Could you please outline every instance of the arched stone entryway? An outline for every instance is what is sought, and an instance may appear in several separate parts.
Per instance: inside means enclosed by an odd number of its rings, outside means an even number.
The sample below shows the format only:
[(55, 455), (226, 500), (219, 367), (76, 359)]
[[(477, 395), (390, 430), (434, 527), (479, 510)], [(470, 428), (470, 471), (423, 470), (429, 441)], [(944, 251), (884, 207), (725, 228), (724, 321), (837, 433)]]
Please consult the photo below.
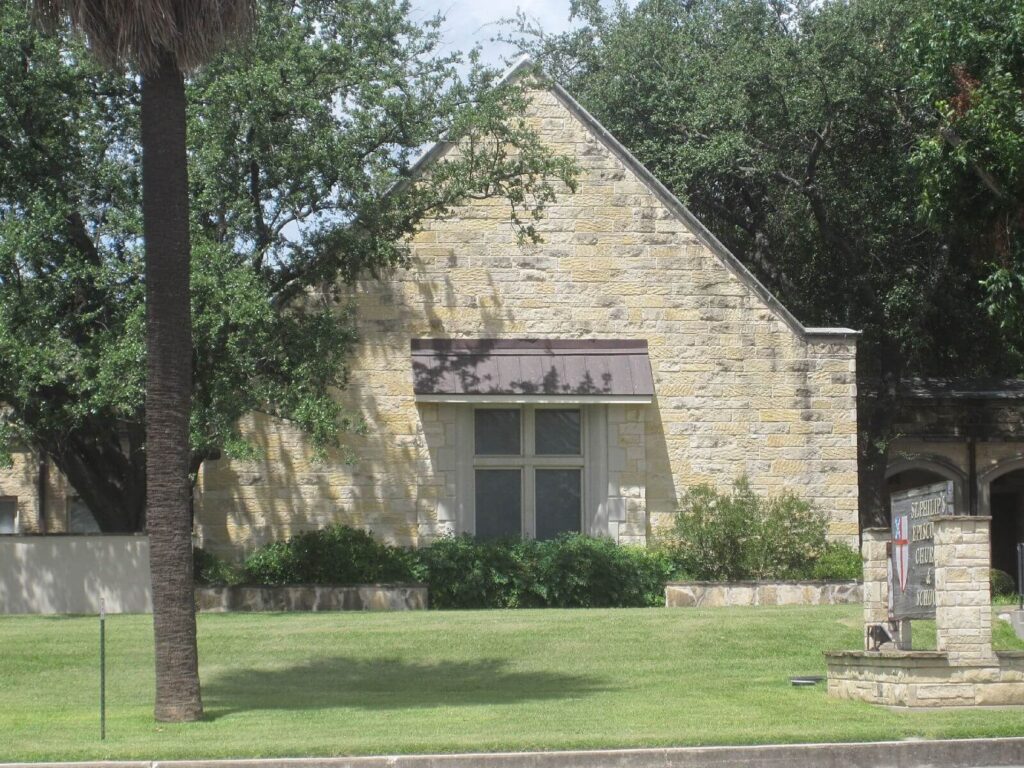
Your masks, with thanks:
[(947, 481), (952, 481), (954, 485), (954, 503), (957, 514), (968, 514), (967, 487), (967, 478), (964, 472), (949, 460), (939, 456), (913, 455), (898, 457), (889, 462), (886, 472), (886, 516), (888, 520), (889, 497), (892, 493), (916, 487)]
[(1001, 462), (979, 476), (979, 514), (991, 516), (991, 566), (1008, 573), (1017, 581), (1016, 544), (1024, 541), (1024, 456)]

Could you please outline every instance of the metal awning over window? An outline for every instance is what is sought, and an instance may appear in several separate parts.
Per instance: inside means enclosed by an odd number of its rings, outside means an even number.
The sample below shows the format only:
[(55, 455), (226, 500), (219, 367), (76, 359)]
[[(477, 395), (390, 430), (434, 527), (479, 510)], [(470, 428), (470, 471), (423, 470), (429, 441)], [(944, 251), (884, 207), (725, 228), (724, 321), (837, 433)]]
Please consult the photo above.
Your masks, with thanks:
[(563, 403), (650, 403), (655, 393), (646, 340), (467, 339), (413, 339), (411, 345), (414, 391), (417, 400), (427, 402)]

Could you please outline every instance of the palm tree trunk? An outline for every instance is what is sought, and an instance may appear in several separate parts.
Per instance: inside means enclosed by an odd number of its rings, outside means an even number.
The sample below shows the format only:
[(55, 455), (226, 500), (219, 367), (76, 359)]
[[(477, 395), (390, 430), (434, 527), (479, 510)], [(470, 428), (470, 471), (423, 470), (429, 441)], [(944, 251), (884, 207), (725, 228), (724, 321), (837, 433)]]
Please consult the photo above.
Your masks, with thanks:
[(191, 537), (189, 465), (189, 422), (192, 363), (190, 299), (190, 253), (186, 140), (186, 105), (183, 75), (168, 56), (152, 74), (143, 77), (141, 115), (146, 297), (147, 307), (146, 480), (147, 521), (150, 543), (156, 675), (155, 717), (159, 721), (187, 721), (202, 718), (196, 637)]

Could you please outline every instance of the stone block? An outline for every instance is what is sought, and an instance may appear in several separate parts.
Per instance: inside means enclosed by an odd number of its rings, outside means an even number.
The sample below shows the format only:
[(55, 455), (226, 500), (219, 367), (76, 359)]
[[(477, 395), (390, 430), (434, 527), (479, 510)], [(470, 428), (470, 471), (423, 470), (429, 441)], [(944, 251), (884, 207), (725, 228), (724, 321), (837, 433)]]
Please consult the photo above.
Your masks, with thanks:
[(976, 695), (975, 704), (984, 706), (1024, 705), (1024, 684), (1017, 682), (998, 682), (976, 686)]

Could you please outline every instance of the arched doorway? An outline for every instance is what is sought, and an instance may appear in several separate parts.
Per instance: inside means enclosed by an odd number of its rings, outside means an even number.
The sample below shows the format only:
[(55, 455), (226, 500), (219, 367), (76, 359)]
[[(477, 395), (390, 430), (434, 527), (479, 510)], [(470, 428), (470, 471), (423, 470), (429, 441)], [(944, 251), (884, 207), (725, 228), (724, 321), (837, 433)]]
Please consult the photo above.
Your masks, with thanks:
[(1024, 541), (1024, 459), (1016, 459), (1000, 464), (980, 477), (981, 495), (981, 514), (991, 515), (991, 567), (1010, 574), (1019, 590), (1021, 585), (1017, 583), (1017, 567), (1016, 544)]
[(891, 493), (941, 482), (952, 481), (954, 485), (954, 505), (957, 514), (967, 514), (966, 481), (965, 474), (951, 462), (940, 457), (917, 456), (913, 457), (902, 457), (892, 460), (887, 467), (886, 478), (885, 515), (888, 523)]

